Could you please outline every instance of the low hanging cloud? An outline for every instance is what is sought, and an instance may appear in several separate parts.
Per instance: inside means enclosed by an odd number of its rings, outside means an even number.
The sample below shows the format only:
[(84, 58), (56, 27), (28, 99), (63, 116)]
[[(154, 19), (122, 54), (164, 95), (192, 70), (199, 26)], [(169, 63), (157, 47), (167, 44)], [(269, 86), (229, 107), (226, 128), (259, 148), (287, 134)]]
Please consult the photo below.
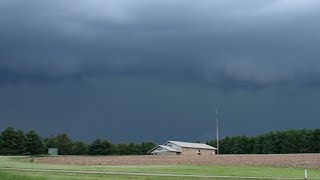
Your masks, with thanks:
[(9, 72), (21, 78), (25, 76), (54, 77), (62, 78), (82, 74), (125, 73), (130, 72), (145, 73), (156, 72), (160, 74), (190, 74), (195, 75), (209, 82), (214, 82), (232, 78), (233, 82), (241, 81), (261, 84), (276, 83), (286, 81), (316, 82), (320, 73), (320, 54), (318, 50), (320, 43), (319, 29), (320, 31), (319, 12), (320, 2), (315, 0), (264, 0), (260, 1), (246, 0), (242, 1), (230, 0), (206, 1), (178, 0), (153, 1), (141, 0), (137, 1), (123, 0), (106, 1), (100, 0), (81, 0), (76, 2), (69, 0), (46, 1), (40, 0), (31, 0), (27, 2), (20, 0), (2, 0), (0, 4), (0, 72)]

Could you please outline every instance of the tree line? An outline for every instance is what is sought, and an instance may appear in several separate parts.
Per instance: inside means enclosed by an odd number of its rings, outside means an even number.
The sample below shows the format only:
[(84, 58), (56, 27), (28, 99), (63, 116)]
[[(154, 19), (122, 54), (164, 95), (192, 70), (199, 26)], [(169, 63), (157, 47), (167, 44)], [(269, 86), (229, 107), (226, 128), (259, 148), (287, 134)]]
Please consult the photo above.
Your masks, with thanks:
[[(50, 148), (58, 148), (60, 155), (144, 155), (157, 145), (152, 142), (143, 142), (139, 144), (133, 143), (123, 143), (113, 144), (106, 139), (97, 139), (90, 143), (72, 140), (68, 135), (64, 133), (46, 138), (42, 138), (37, 132), (33, 130), (26, 132), (9, 127), (0, 133), (0, 155), (33, 155), (46, 154), (49, 147)], [(272, 131), (256, 136), (227, 136), (219, 141), (219, 152), (222, 154), (277, 154), (300, 153), (320, 153), (320, 129), (291, 129), (293, 130), (279, 131)], [(215, 147), (216, 145), (216, 140), (212, 140), (205, 143)]]
[(151, 149), (155, 147), (155, 144), (152, 142), (143, 142), (139, 144), (133, 143), (127, 143), (111, 144), (108, 140), (104, 139), (95, 139), (92, 143), (88, 143), (81, 141), (74, 141), (65, 133), (60, 134), (46, 138), (42, 138), (37, 132), (33, 130), (26, 132), (9, 127), (4, 130), (0, 135), (0, 155), (34, 155), (47, 154), (48, 148), (58, 148), (59, 155), (145, 155)]
[[(228, 136), (219, 141), (219, 150), (221, 154), (279, 154), (302, 153), (320, 153), (320, 129), (290, 129), (292, 130), (280, 131), (271, 131), (260, 135), (254, 136), (234, 136), (232, 137)], [(207, 141), (207, 144), (214, 146), (216, 146), (216, 140)]]

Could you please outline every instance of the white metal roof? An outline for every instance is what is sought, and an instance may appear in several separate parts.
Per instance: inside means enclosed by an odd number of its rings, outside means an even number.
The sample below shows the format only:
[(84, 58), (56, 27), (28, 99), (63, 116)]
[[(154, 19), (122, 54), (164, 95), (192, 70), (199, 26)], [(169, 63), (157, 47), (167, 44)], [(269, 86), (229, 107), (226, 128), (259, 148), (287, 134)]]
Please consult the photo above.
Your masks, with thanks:
[(167, 141), (169, 142), (177, 145), (181, 147), (191, 148), (206, 149), (216, 150), (217, 148), (210, 146), (206, 144), (200, 143), (191, 143), (187, 142), (175, 141)]

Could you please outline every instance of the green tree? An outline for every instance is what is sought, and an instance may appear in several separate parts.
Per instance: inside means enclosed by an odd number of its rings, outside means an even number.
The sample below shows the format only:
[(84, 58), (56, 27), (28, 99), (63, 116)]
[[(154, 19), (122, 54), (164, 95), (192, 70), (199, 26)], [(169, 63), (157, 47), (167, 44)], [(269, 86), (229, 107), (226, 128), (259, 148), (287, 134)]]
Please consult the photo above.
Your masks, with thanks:
[(88, 150), (89, 148), (87, 144), (81, 141), (77, 141), (73, 143), (72, 148), (73, 155), (86, 155), (88, 154)]
[(256, 154), (263, 154), (264, 152), (263, 147), (264, 149), (264, 143), (265, 137), (264, 135), (260, 135), (258, 136), (257, 136), (253, 139), (255, 139), (255, 142), (253, 146), (253, 153)]
[(144, 155), (148, 154), (148, 150), (149, 151), (157, 145), (152, 142), (142, 142), (140, 145), (140, 153), (138, 154), (143, 155)]
[(105, 140), (102, 142), (103, 146), (103, 151), (102, 155), (111, 155), (112, 153), (112, 144), (107, 140)]
[(94, 140), (89, 147), (88, 153), (91, 155), (103, 155), (104, 151), (104, 145), (102, 141), (98, 138), (99, 139)]
[(231, 138), (232, 142), (231, 153), (234, 154), (248, 154), (252, 153), (253, 149), (253, 144), (251, 138), (246, 136), (236, 136)]
[[(232, 145), (233, 147), (232, 138), (228, 136), (223, 139), (219, 141), (219, 153), (222, 154), (231, 154), (232, 152)], [(212, 145), (215, 147), (216, 147), (216, 144)], [(216, 140), (213, 142), (216, 143)]]
[(17, 130), (19, 131), (16, 131), (16, 136), (18, 144), (17, 142), (16, 146), (17, 154), (20, 155), (25, 155), (26, 153), (26, 137), (25, 133), (21, 130)]
[(297, 136), (298, 135), (296, 130), (290, 130), (282, 132), (283, 136), (282, 137), (282, 141), (280, 147), (280, 153), (285, 154), (293, 153), (297, 153), (298, 152), (298, 148), (297, 144), (299, 141)]
[(263, 142), (263, 146), (262, 153), (265, 154), (271, 154), (276, 153), (274, 152), (278, 149), (276, 143), (275, 145), (275, 141), (277, 136), (277, 132), (273, 131), (269, 132), (263, 135), (265, 137)]
[(30, 130), (26, 135), (26, 150), (27, 154), (34, 155), (41, 154), (45, 153), (45, 147), (43, 142), (41, 138), (37, 132), (33, 130)]
[(320, 153), (320, 129), (316, 129), (312, 131), (310, 135), (310, 142), (313, 142), (310, 145), (309, 150), (310, 148), (310, 152), (315, 153)]
[(117, 155), (127, 155), (131, 154), (131, 152), (129, 148), (129, 145), (125, 143), (121, 143), (114, 145), (115, 153)]
[(3, 131), (0, 136), (0, 153), (3, 155), (21, 155), (25, 154), (25, 146), (26, 138), (24, 132), (20, 130), (16, 131), (11, 127), (9, 127)]
[[(299, 149), (298, 153), (311, 153), (312, 151), (312, 145), (314, 145), (317, 141), (312, 142), (312, 133), (316, 130), (304, 129), (300, 131), (301, 135), (300, 140), (299, 138), (298, 149)], [(319, 145), (319, 140), (318, 143)]]

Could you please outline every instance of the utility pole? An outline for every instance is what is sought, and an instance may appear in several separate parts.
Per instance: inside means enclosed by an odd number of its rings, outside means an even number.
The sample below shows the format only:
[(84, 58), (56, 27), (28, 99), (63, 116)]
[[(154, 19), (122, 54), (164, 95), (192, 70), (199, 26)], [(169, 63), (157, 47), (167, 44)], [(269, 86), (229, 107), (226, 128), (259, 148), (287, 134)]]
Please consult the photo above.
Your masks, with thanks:
[(219, 154), (219, 119), (218, 108), (216, 108), (216, 141), (217, 145), (216, 143), (217, 149), (217, 154)]

